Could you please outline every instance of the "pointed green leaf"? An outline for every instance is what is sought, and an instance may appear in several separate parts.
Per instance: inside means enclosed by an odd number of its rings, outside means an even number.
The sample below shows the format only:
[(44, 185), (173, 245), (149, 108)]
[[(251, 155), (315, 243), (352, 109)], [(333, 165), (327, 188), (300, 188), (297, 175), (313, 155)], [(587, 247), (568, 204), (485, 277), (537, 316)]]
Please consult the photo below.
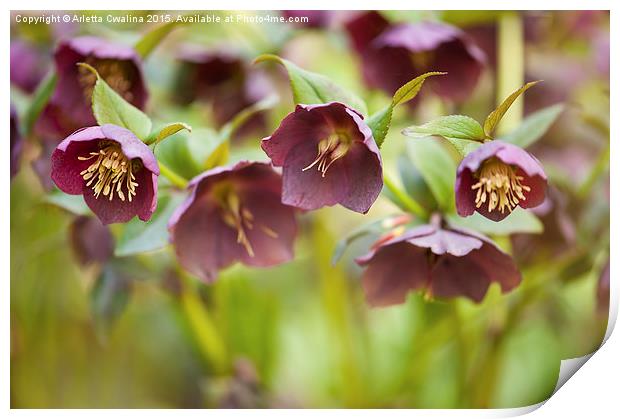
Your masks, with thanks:
[(81, 195), (70, 195), (58, 190), (53, 190), (52, 192), (46, 195), (43, 199), (44, 202), (61, 208), (76, 215), (87, 215), (91, 214), (91, 210), (89, 209)]
[(397, 90), (393, 96), (392, 105), (394, 107), (405, 103), (413, 99), (419, 92), (426, 78), (437, 75), (443, 75), (448, 74), (445, 72), (428, 72), (415, 78), (408, 82)]
[(528, 116), (522, 122), (515, 130), (502, 138), (505, 141), (519, 146), (525, 148), (537, 141), (543, 136), (562, 112), (564, 109), (564, 104), (556, 104), (540, 110)]
[(492, 112), (488, 115), (483, 125), (485, 134), (488, 138), (492, 138), (492, 134), (502, 118), (516, 99), (528, 89), (533, 86), (540, 82), (541, 80), (529, 82), (514, 92), (510, 95)]
[(446, 212), (452, 212), (454, 208), (454, 185), (456, 174), (456, 163), (450, 154), (440, 143), (429, 138), (422, 138), (407, 143), (407, 151), (411, 160), (421, 174), (436, 200), (440, 209)]
[(462, 115), (450, 115), (440, 117), (419, 126), (410, 126), (402, 131), (403, 135), (413, 138), (422, 138), (430, 136), (441, 136), (447, 140), (464, 156), (468, 144), (472, 142), (480, 142), (484, 140), (485, 136), (482, 128), (478, 122), (472, 118)]
[(167, 223), (175, 209), (181, 202), (184, 198), (182, 194), (173, 194), (175, 195), (166, 196), (159, 198), (158, 207), (152, 217), (147, 223), (135, 218), (124, 225), (123, 233), (117, 242), (115, 250), (115, 256), (125, 256), (159, 249), (165, 247), (169, 241), (169, 236), (167, 228)]
[(176, 20), (156, 27), (145, 34), (136, 44), (134, 48), (138, 54), (143, 59), (147, 58), (150, 54), (169, 33), (176, 27), (184, 23)]
[(426, 78), (431, 76), (448, 74), (443, 72), (429, 72), (415, 78), (407, 83), (397, 90), (393, 97), (391, 104), (373, 114), (366, 120), (373, 133), (373, 137), (378, 147), (381, 147), (389, 130), (392, 118), (392, 114), (395, 107), (411, 100), (418, 94)]
[(276, 62), (284, 66), (288, 73), (294, 100), (296, 104), (315, 104), (326, 103), (334, 101), (346, 104), (364, 115), (368, 114), (365, 102), (356, 95), (342, 88), (326, 76), (308, 71), (301, 68), (289, 61), (275, 55), (269, 54), (264, 54), (256, 58), (254, 63), (258, 63), (270, 61)]
[(174, 123), (170, 123), (163, 127), (151, 141), (147, 141), (147, 144), (157, 144), (159, 143), (168, 137), (173, 135), (182, 130), (186, 130), (191, 133), (192, 129), (189, 125), (181, 122)]
[(112, 124), (123, 127), (131, 131), (140, 139), (147, 139), (151, 131), (152, 123), (149, 117), (140, 110), (125, 100), (104, 81), (93, 67), (84, 63), (78, 63), (78, 65), (83, 67), (95, 74), (97, 78), (93, 91), (92, 102), (93, 113), (99, 125)]

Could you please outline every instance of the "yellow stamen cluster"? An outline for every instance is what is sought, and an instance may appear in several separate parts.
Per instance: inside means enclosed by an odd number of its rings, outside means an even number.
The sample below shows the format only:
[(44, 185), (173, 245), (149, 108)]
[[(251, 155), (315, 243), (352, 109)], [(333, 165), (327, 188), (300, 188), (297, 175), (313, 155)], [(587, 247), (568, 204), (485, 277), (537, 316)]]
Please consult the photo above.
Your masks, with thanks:
[(496, 158), (492, 158), (483, 163), (483, 165), (477, 174), (478, 183), (471, 186), (472, 190), (477, 190), (475, 202), (478, 209), (484, 204), (488, 205), (488, 212), (498, 209), (503, 214), (507, 209), (510, 213), (521, 201), (526, 199), (525, 194), (531, 190), (529, 186), (523, 184), (524, 177), (518, 175), (513, 167), (504, 163)]
[(130, 203), (135, 195), (138, 184), (135, 180), (134, 172), (137, 168), (123, 153), (119, 145), (114, 143), (106, 145), (98, 151), (94, 152), (90, 152), (88, 156), (80, 156), (77, 158), (81, 161), (95, 160), (91, 165), (80, 173), (83, 179), (87, 181), (86, 186), (90, 186), (94, 192), (96, 199), (102, 194), (112, 201), (115, 193), (124, 202), (126, 198)]
[(332, 134), (327, 138), (320, 141), (318, 145), (318, 153), (315, 160), (303, 169), (302, 171), (308, 170), (315, 166), (317, 166), (318, 171), (322, 173), (322, 177), (325, 177), (330, 166), (339, 159), (345, 156), (351, 146), (346, 141), (342, 141), (340, 137), (336, 134)]
[[(245, 207), (241, 203), (238, 195), (231, 189), (228, 188), (218, 197), (224, 210), (222, 218), (227, 225), (236, 230), (237, 234), (237, 242), (243, 246), (250, 257), (254, 257), (255, 255), (253, 248), (246, 233), (246, 229), (251, 230), (255, 227), (254, 219), (254, 215)], [(277, 238), (278, 234), (273, 230), (265, 225), (259, 224), (258, 228), (270, 237)]]
[[(85, 62), (95, 68), (101, 77), (109, 86), (126, 100), (130, 102), (133, 100), (133, 94), (130, 90), (131, 84), (127, 77), (127, 72), (124, 63), (118, 60), (108, 59), (96, 59), (90, 57), (85, 60)], [(78, 81), (83, 91), (84, 97), (90, 102), (92, 94), (97, 78), (91, 71), (83, 67), (78, 67)]]

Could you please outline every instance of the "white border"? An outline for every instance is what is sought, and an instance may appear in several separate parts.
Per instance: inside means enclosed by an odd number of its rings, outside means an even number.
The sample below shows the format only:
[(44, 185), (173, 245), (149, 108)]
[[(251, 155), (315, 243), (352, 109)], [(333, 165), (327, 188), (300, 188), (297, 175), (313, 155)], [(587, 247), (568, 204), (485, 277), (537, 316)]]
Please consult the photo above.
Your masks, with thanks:
[[(579, 371), (574, 379), (570, 380), (539, 410), (534, 406), (519, 409), (489, 410), (323, 410), (319, 412), (311, 410), (275, 410), (239, 411), (211, 410), (207, 412), (201, 410), (181, 411), (183, 415), (202, 418), (206, 415), (218, 417), (237, 417), (241, 414), (267, 418), (296, 416), (300, 418), (315, 418), (317, 414), (344, 417), (382, 417), (388, 414), (394, 417), (505, 417), (523, 414), (536, 410), (532, 415), (539, 418), (564, 417), (583, 417), (587, 414), (599, 418), (615, 417), (618, 411), (617, 377), (620, 370), (620, 341), (616, 334), (610, 334), (618, 314), (618, 284), (615, 265), (611, 264), (611, 302), (610, 319), (606, 343), (587, 363), (588, 367)], [(611, 61), (612, 69), (618, 69), (618, 52), (612, 48), (618, 44), (618, 7), (613, 8), (618, 2), (599, 0), (580, 1), (568, 0), (557, 2), (534, 0), (525, 0), (506, 2), (483, 0), (456, 1), (438, 0), (431, 2), (416, 2), (397, 0), (367, 1), (338, 2), (337, 9), (389, 9), (404, 10), (409, 9), (432, 10), (446, 9), (491, 10), (503, 9), (536, 10), (575, 10), (604, 9), (611, 10)], [(136, 9), (187, 10), (217, 9), (236, 10), (327, 9), (335, 7), (333, 0), (298, 1), (266, 0), (260, 2), (245, 0), (233, 0), (214, 2), (206, 2), (178, 0), (173, 4), (168, 1), (158, 0), (143, 2), (124, 0), (88, 1), (65, 0), (54, 2), (52, 9), (59, 10), (102, 9), (132, 10)], [(0, 214), (0, 248), (2, 276), (0, 293), (4, 303), (0, 326), (3, 339), (0, 348), (1, 360), (0, 397), (3, 413), (8, 411), (10, 404), (9, 372), (10, 368), (9, 344), (10, 328), (10, 265), (9, 261), (10, 243), (10, 221), (8, 215), (10, 188), (9, 170), (10, 158), (4, 145), (2, 179), (0, 186), (0, 196), (5, 197)], [(32, 417), (42, 415), (61, 418), (91, 416), (107, 417), (112, 413), (104, 410), (11, 410), (10, 415), (17, 417)], [(113, 413), (118, 418), (148, 416), (148, 419), (178, 415), (180, 411), (162, 410), (118, 410)], [(9, 9), (3, 16), (5, 63), (0, 69), (4, 82), (5, 93), (9, 87)], [(51, 3), (41, 0), (23, 0), (9, 5), (22, 10), (50, 10)], [(616, 96), (618, 89), (618, 79), (611, 70), (611, 115), (618, 115)], [(611, 254), (618, 254), (618, 223), (611, 217)], [(612, 118), (611, 162), (617, 155), (617, 145), (615, 139), (616, 127)], [(9, 115), (9, 102), (6, 94), (1, 104), (0, 113)], [(617, 214), (617, 194), (611, 193), (611, 214)], [(615, 175), (617, 171), (612, 164), (610, 191), (616, 191)], [(4, 118), (4, 133), (8, 132), (8, 118)]]

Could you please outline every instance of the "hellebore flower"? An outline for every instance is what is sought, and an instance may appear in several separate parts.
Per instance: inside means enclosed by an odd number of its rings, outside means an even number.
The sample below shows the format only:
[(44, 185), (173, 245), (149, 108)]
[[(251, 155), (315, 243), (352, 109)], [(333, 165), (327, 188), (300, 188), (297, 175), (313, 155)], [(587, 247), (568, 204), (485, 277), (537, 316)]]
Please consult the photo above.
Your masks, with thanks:
[(19, 124), (16, 110), (11, 103), (10, 112), (10, 171), (11, 177), (15, 176), (19, 169), (20, 159), (22, 151), (23, 145), (23, 141), (19, 129)]
[(383, 186), (381, 156), (370, 129), (365, 123), (362, 116), (354, 110), (341, 103), (333, 102), (328, 104), (308, 105), (297, 105), (296, 109), (283, 119), (280, 125), (272, 135), (262, 140), (262, 148), (271, 159), (274, 165), (283, 167), (283, 186), (282, 203), (306, 210), (312, 210), (331, 205), (340, 204), (347, 208), (360, 213), (366, 213), (377, 198)]
[(293, 256), (293, 244), (297, 229), (293, 208), (280, 203), (282, 184), (281, 177), (269, 164), (243, 161), (231, 166), (212, 169), (194, 178), (189, 185), (192, 194), (179, 206), (169, 221), (168, 228), (179, 261), (184, 268), (208, 282), (214, 281), (218, 270), (226, 267), (237, 261), (250, 266), (267, 267), (289, 261)]
[(69, 231), (70, 243), (74, 253), (78, 261), (82, 266), (86, 266), (92, 263), (98, 263), (102, 264), (109, 260), (113, 254), (114, 248), (114, 241), (111, 233), (108, 227), (104, 226), (97, 218), (89, 216), (77, 216), (71, 224)]
[[(190, 46), (185, 46), (178, 55), (180, 65), (176, 76), (174, 90), (175, 99), (182, 104), (187, 104), (199, 100), (211, 103), (214, 121), (217, 127), (221, 127), (233, 118), (236, 114), (267, 96), (269, 88), (268, 82), (259, 72), (249, 71), (246, 64), (238, 54), (225, 50), (205, 50)], [(253, 128), (259, 128), (265, 125), (264, 116), (257, 114), (244, 124), (244, 129)]]
[(87, 205), (104, 224), (127, 222), (136, 215), (143, 221), (148, 221), (155, 210), (157, 203), (157, 181), (159, 169), (156, 159), (151, 150), (129, 130), (110, 124), (90, 127), (77, 131), (62, 141), (53, 152), (51, 158), (52, 162), (51, 177), (55, 184), (65, 193), (75, 195), (82, 194)]
[(438, 22), (403, 23), (392, 25), (377, 12), (366, 12), (347, 22), (346, 27), (354, 47), (362, 59), (363, 76), (368, 85), (382, 90), (391, 95), (400, 87), (418, 75), (430, 71), (447, 71), (451, 76), (429, 81), (438, 95), (444, 98), (455, 101), (463, 101), (469, 96), (475, 87), (486, 62), (485, 54), (466, 33), (456, 27)]
[(92, 92), (96, 81), (96, 76), (86, 69), (75, 65), (80, 62), (84, 62), (94, 67), (107, 84), (127, 101), (141, 109), (145, 107), (147, 96), (147, 92), (142, 72), (140, 59), (137, 54), (132, 48), (114, 43), (95, 37), (86, 36), (75, 38), (61, 42), (55, 51), (54, 58), (58, 81), (53, 95), (48, 105), (42, 114), (42, 118), (49, 118), (47, 125), (55, 125), (55, 132), (61, 136), (67, 135), (81, 127), (96, 124), (95, 120), (92, 114), (91, 101)]
[(464, 217), (472, 215), (475, 210), (487, 218), (496, 221), (501, 221), (506, 217), (518, 206), (525, 208), (532, 208), (542, 204), (545, 198), (547, 183), (547, 178), (539, 161), (528, 152), (517, 146), (497, 140), (485, 143), (465, 157), (458, 167), (455, 188), (457, 213)]
[(11, 83), (27, 93), (32, 93), (44, 76), (50, 57), (33, 45), (21, 40), (13, 40), (10, 45), (10, 77)]
[(445, 298), (463, 296), (479, 303), (484, 297), (491, 282), (498, 282), (503, 292), (507, 292), (517, 286), (521, 280), (521, 276), (511, 257), (502, 251), (490, 240), (480, 234), (461, 229), (448, 228), (431, 225), (423, 225), (414, 228), (395, 238), (379, 244), (366, 255), (356, 259), (358, 264), (366, 267), (362, 280), (367, 302), (373, 306), (385, 306), (403, 303), (410, 291), (423, 290), (426, 296)]

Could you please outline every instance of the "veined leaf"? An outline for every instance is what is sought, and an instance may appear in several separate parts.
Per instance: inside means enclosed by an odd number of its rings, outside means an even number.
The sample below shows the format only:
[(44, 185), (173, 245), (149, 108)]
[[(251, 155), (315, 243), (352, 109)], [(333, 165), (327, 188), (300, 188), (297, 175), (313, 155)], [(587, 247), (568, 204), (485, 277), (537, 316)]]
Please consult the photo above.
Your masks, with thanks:
[(525, 148), (537, 141), (545, 134), (564, 109), (564, 104), (556, 104), (540, 110), (526, 117), (516, 129), (501, 139), (505, 141), (519, 146)]
[(528, 89), (533, 86), (540, 82), (541, 80), (529, 82), (514, 92), (510, 95), (492, 112), (488, 115), (485, 121), (483, 126), (485, 135), (489, 138), (492, 138), (492, 134), (502, 118), (516, 99)]
[(404, 129), (402, 133), (406, 136), (414, 138), (422, 138), (430, 136), (441, 136), (447, 140), (464, 156), (468, 145), (472, 142), (482, 142), (485, 137), (484, 131), (478, 122), (472, 118), (462, 115), (450, 115), (440, 117), (419, 126), (412, 126)]

